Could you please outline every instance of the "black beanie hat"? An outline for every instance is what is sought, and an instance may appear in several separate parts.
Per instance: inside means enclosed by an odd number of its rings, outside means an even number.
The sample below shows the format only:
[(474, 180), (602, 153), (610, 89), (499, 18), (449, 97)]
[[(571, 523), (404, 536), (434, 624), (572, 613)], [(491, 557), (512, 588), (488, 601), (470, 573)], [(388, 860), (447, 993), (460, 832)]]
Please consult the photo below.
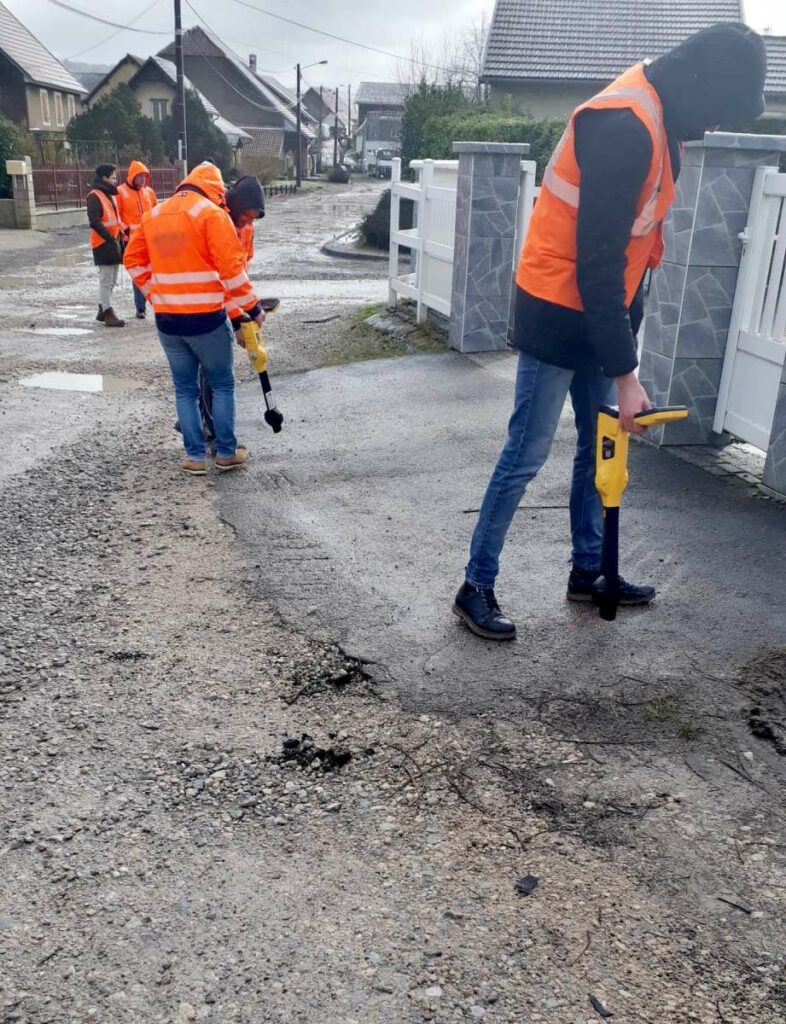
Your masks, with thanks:
[(116, 165), (108, 163), (98, 165), (95, 170), (95, 176), (96, 180), (99, 180), (110, 177), (117, 169)]
[(662, 99), (668, 131), (683, 140), (702, 137), (706, 130), (719, 126), (742, 129), (764, 111), (764, 87), (767, 63), (766, 50), (762, 38), (746, 25), (739, 23), (720, 23), (696, 33), (655, 61), (648, 70), (648, 78)]
[(263, 187), (257, 178), (252, 176), (242, 176), (226, 192), (226, 204), (233, 219), (244, 211), (254, 209), (259, 210), (258, 218), (265, 217), (265, 201)]

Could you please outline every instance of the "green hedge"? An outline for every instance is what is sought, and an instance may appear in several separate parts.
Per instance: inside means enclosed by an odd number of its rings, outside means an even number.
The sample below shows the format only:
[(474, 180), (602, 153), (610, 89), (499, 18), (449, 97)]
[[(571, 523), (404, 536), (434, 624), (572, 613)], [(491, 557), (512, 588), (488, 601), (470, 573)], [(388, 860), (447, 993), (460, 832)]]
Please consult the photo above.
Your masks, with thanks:
[(6, 173), (6, 160), (21, 156), (21, 149), (19, 135), (15, 125), (0, 112), (0, 198), (11, 197), (10, 179)]
[[(367, 245), (386, 251), (390, 249), (390, 231), (391, 189), (386, 189), (379, 200), (375, 210), (365, 216), (360, 227), (361, 234)], [(401, 230), (407, 230), (413, 227), (414, 203), (410, 200), (401, 199), (400, 204), (400, 212), (399, 221)]]
[(538, 183), (553, 151), (564, 131), (565, 122), (555, 120), (537, 121), (523, 115), (508, 114), (490, 110), (474, 110), (459, 112), (443, 116), (430, 117), (423, 125), (420, 158), (453, 159), (452, 145), (456, 141), (470, 141), (530, 143), (529, 159), (537, 161)]

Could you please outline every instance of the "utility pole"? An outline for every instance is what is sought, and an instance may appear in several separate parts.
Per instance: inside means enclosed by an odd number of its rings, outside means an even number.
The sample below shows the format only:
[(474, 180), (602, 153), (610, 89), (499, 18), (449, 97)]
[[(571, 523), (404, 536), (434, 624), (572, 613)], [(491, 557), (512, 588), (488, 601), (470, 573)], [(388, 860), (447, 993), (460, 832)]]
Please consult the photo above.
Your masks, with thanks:
[(348, 100), (347, 117), (347, 130), (348, 146), (351, 146), (352, 133), (351, 130), (352, 125), (351, 102), (351, 85), (347, 85)]
[(175, 121), (177, 129), (177, 160), (184, 178), (188, 171), (186, 112), (184, 74), (183, 36), (181, 6), (181, 0), (174, 0), (176, 72)]
[(334, 167), (338, 167), (338, 140), (339, 118), (338, 110), (339, 108), (339, 87), (336, 87), (335, 92), (335, 108), (334, 131), (334, 152), (333, 161)]
[(296, 91), (296, 111), (297, 129), (296, 152), (296, 188), (300, 188), (302, 181), (302, 170), (301, 166), (302, 154), (301, 125), (301, 66), (299, 62), (296, 66), (296, 78), (297, 82)]
[(321, 174), (322, 170), (322, 156), (323, 134), (323, 121), (324, 111), (323, 90), (323, 86), (320, 86), (319, 128), (318, 146), (317, 153), (317, 174)]

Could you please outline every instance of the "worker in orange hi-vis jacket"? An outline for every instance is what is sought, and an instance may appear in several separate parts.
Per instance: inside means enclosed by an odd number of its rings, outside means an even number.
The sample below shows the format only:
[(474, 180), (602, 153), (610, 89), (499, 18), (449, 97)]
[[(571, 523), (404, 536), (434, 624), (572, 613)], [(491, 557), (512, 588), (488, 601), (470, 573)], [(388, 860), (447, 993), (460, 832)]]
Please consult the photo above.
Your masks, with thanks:
[(213, 414), (216, 436), (216, 468), (226, 471), (242, 466), (247, 458), (246, 448), (238, 446), (235, 435), (235, 390), (233, 368), (233, 332), (226, 314), (227, 300), (237, 304), (244, 314), (262, 324), (265, 318), (246, 271), (246, 258), (233, 223), (225, 208), (225, 186), (219, 169), (211, 163), (202, 163), (187, 177), (172, 198), (144, 214), (139, 230), (133, 231), (125, 256), (125, 266), (137, 286), (153, 306), (159, 338), (170, 365), (175, 388), (176, 405), (186, 453), (181, 469), (192, 475), (206, 475), (206, 444), (200, 416), (198, 374), (203, 367), (213, 394)]
[[(265, 216), (265, 203), (263, 187), (257, 178), (252, 176), (245, 176), (240, 178), (227, 189), (225, 204), (236, 229), (245, 257), (247, 270), (254, 255), (255, 221)], [(215, 428), (212, 412), (212, 393), (206, 373), (200, 367), (199, 376), (199, 403), (204, 432), (209, 451), (215, 449)], [(227, 296), (227, 312), (236, 331), (245, 313), (237, 302)]]
[[(157, 196), (150, 184), (151, 177), (150, 172), (146, 165), (140, 161), (132, 161), (129, 165), (125, 182), (117, 187), (117, 203), (124, 243), (127, 244), (133, 231), (139, 227), (143, 215), (158, 204)], [(145, 319), (146, 311), (146, 300), (140, 290), (134, 284), (134, 297), (137, 319)]]

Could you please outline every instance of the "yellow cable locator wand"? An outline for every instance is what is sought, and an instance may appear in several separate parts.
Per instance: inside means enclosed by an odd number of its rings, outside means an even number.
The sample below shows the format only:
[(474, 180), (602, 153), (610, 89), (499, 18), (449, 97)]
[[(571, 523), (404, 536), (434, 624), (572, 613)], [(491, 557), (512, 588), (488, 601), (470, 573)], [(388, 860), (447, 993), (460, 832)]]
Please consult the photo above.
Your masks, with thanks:
[[(596, 600), (600, 608), (600, 615), (605, 621), (615, 620), (620, 594), (619, 557), (619, 516), (621, 500), (629, 479), (628, 467), (629, 433), (621, 428), (618, 409), (603, 405), (598, 416), (595, 483), (604, 507), (604, 526), (601, 568), (602, 578), (598, 583)], [(646, 428), (686, 419), (689, 411), (682, 405), (647, 409), (635, 416), (636, 422)]]
[[(242, 322), (240, 332), (246, 352), (253, 370), (258, 374), (261, 384), (266, 407), (264, 417), (275, 433), (280, 432), (284, 421), (283, 415), (277, 407), (272, 392), (272, 387), (267, 369), (267, 354), (263, 343), (261, 330), (256, 322), (246, 317)], [(276, 298), (259, 300), (266, 315), (276, 311), (281, 302)]]

